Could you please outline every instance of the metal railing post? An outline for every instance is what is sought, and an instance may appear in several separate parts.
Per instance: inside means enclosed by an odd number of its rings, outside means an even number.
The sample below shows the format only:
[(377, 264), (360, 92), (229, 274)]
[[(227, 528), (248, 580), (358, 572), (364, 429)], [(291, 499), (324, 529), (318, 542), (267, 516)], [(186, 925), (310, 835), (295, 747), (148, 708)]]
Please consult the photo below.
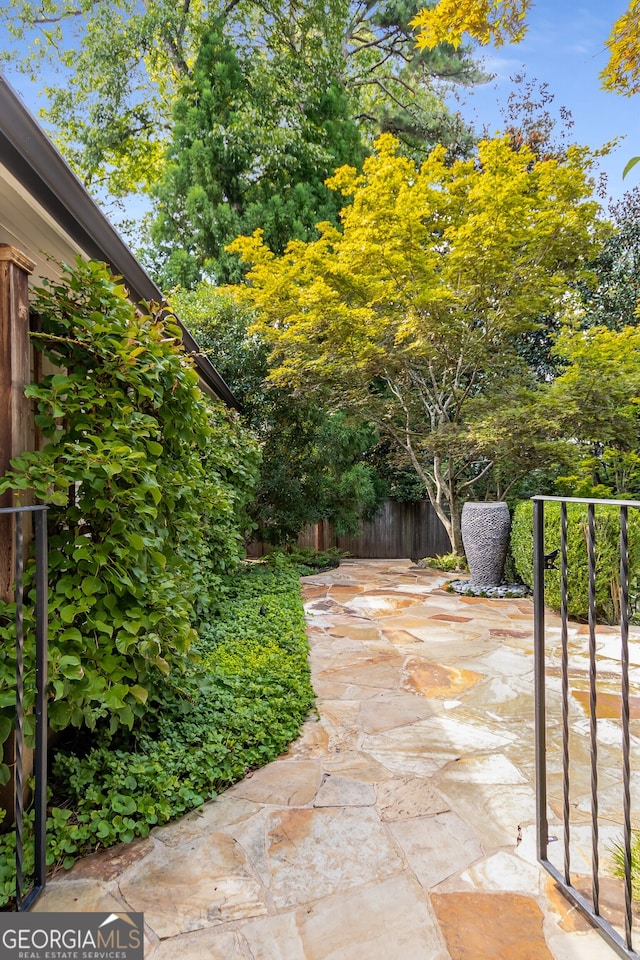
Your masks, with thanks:
[(19, 514), (16, 518), (15, 535), (15, 596), (16, 612), (15, 616), (16, 634), (16, 694), (14, 796), (14, 817), (16, 840), (16, 907), (18, 911), (23, 910), (23, 889), (24, 885), (23, 868), (23, 814), (25, 785), (24, 784), (24, 646), (23, 593), (23, 517)]
[(47, 744), (48, 722), (47, 718), (48, 642), (48, 587), (47, 564), (47, 536), (46, 513), (40, 510), (35, 517), (36, 591), (36, 659), (35, 744), (34, 762), (35, 784), (35, 836), (34, 891), (38, 894), (46, 886), (46, 827), (47, 805)]
[(569, 668), (568, 643), (568, 520), (566, 503), (561, 503), (561, 631), (562, 658), (561, 669), (562, 720), (563, 786), (564, 852), (564, 874), (566, 883), (571, 884), (570, 813), (570, 755), (569, 732)]
[(629, 624), (629, 573), (628, 550), (628, 508), (624, 505), (620, 510), (620, 616), (621, 638), (621, 702), (623, 773), (623, 809), (624, 831), (623, 837), (625, 901), (625, 937), (627, 948), (632, 949), (632, 920), (631, 833), (630, 758), (630, 733), (629, 728), (630, 716), (629, 693), (629, 653), (628, 646)]
[(545, 588), (544, 517), (544, 500), (534, 500), (533, 556), (534, 570), (534, 657), (535, 681), (534, 685), (535, 707), (535, 758), (536, 782), (537, 838), (538, 858), (545, 861), (547, 857), (548, 834), (546, 774), (546, 705), (545, 682)]
[(588, 555), (589, 591), (589, 714), (591, 777), (592, 862), (592, 893), (594, 912), (599, 916), (599, 833), (598, 810), (598, 751), (597, 728), (597, 660), (596, 637), (596, 609), (595, 506), (592, 501), (588, 506)]

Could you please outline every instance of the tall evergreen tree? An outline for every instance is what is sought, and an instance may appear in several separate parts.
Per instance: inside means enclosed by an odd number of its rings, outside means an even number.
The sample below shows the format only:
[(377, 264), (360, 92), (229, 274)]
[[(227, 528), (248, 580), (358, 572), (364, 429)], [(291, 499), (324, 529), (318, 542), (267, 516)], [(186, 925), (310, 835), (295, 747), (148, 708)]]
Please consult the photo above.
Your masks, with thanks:
[[(310, 82), (307, 62), (296, 63), (292, 57), (259, 64), (245, 57), (226, 35), (221, 21), (215, 21), (203, 39), (191, 82), (186, 84), (176, 106), (173, 138), (164, 174), (154, 191), (158, 201), (158, 214), (151, 232), (156, 245), (156, 272), (164, 286), (178, 282), (189, 287), (202, 271), (219, 282), (237, 282), (242, 274), (238, 258), (227, 253), (224, 248), (237, 236), (261, 228), (271, 247), (281, 253), (290, 239), (308, 240), (316, 235), (315, 223), (325, 220), (336, 222), (340, 202), (323, 183), (335, 168), (347, 163), (359, 165), (365, 153), (356, 124), (350, 117), (347, 95), (320, 61), (316, 85)], [(285, 82), (276, 75), (286, 69)]]
[[(402, 143), (404, 153), (421, 162), (436, 144), (444, 143), (452, 160), (468, 156), (474, 145), (473, 131), (459, 113), (451, 111), (445, 104), (444, 91), (453, 87), (464, 87), (488, 81), (489, 77), (470, 56), (469, 48), (443, 43), (432, 49), (420, 49), (416, 46), (415, 31), (411, 23), (424, 5), (417, 0), (384, 0), (376, 3), (350, 4), (350, 19), (343, 47), (345, 58), (344, 82), (350, 92), (355, 116), (371, 142), (382, 133), (391, 133)], [(429, 6), (434, 6), (437, 0), (429, 0)]]

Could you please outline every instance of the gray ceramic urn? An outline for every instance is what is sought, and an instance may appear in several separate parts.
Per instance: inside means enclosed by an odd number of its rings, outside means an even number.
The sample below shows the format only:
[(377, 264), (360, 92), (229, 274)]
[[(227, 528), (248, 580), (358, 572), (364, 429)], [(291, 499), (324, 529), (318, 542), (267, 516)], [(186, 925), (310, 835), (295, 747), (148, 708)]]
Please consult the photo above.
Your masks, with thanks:
[(510, 525), (510, 514), (506, 502), (470, 502), (463, 504), (461, 519), (462, 538), (471, 578), (471, 584), (478, 587), (499, 586), (502, 582), (504, 567), (509, 543)]

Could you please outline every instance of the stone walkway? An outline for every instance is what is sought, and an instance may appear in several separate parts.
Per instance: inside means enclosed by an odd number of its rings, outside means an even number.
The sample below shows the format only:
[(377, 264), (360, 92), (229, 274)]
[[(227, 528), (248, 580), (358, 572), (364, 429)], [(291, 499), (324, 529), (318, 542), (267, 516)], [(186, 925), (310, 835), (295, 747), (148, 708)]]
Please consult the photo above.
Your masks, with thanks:
[[(153, 831), (149, 839), (89, 857), (50, 883), (36, 910), (144, 911), (147, 935), (146, 956), (158, 960), (420, 960), (605, 960), (615, 953), (554, 888), (554, 884), (536, 863), (533, 734), (532, 606), (529, 600), (491, 600), (455, 596), (444, 591), (447, 575), (413, 567), (409, 561), (346, 561), (339, 569), (304, 580), (318, 716), (309, 720), (288, 753), (181, 820)], [(588, 873), (588, 772), (575, 771), (576, 869)], [(620, 836), (614, 808), (619, 791), (619, 757), (611, 737), (609, 773), (605, 773), (605, 820), (601, 861), (607, 861), (606, 844)], [(578, 739), (587, 720), (584, 672), (577, 671), (575, 729)], [(551, 769), (550, 808), (558, 812), (559, 776)], [(557, 679), (550, 668), (550, 710), (557, 710)], [(602, 900), (616, 897), (618, 882), (604, 879)], [(604, 660), (613, 632), (605, 628), (600, 643)], [(571, 637), (576, 648), (584, 628), (575, 626)], [(615, 692), (604, 703), (612, 717)]]

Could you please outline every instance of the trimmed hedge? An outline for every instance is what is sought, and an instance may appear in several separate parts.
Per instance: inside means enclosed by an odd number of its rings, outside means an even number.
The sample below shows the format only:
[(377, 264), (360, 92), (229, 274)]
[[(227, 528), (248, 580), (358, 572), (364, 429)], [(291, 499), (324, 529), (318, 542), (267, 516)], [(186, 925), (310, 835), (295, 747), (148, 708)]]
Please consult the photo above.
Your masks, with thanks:
[[(620, 559), (619, 542), (619, 509), (614, 506), (596, 505), (595, 515), (596, 597), (597, 620), (615, 624), (619, 619)], [(568, 613), (573, 619), (586, 619), (588, 615), (588, 505), (569, 503), (567, 509)], [(511, 549), (518, 574), (529, 587), (533, 588), (533, 502), (524, 500), (516, 506), (513, 516), (511, 532)], [(640, 511), (629, 510), (629, 545), (630, 593), (633, 599), (638, 595), (638, 577), (640, 573)], [(545, 554), (560, 548), (561, 528), (560, 503), (548, 502), (545, 506)], [(555, 569), (548, 570), (545, 579), (545, 601), (551, 608), (559, 610), (561, 601), (560, 582), (560, 560), (558, 556)]]

